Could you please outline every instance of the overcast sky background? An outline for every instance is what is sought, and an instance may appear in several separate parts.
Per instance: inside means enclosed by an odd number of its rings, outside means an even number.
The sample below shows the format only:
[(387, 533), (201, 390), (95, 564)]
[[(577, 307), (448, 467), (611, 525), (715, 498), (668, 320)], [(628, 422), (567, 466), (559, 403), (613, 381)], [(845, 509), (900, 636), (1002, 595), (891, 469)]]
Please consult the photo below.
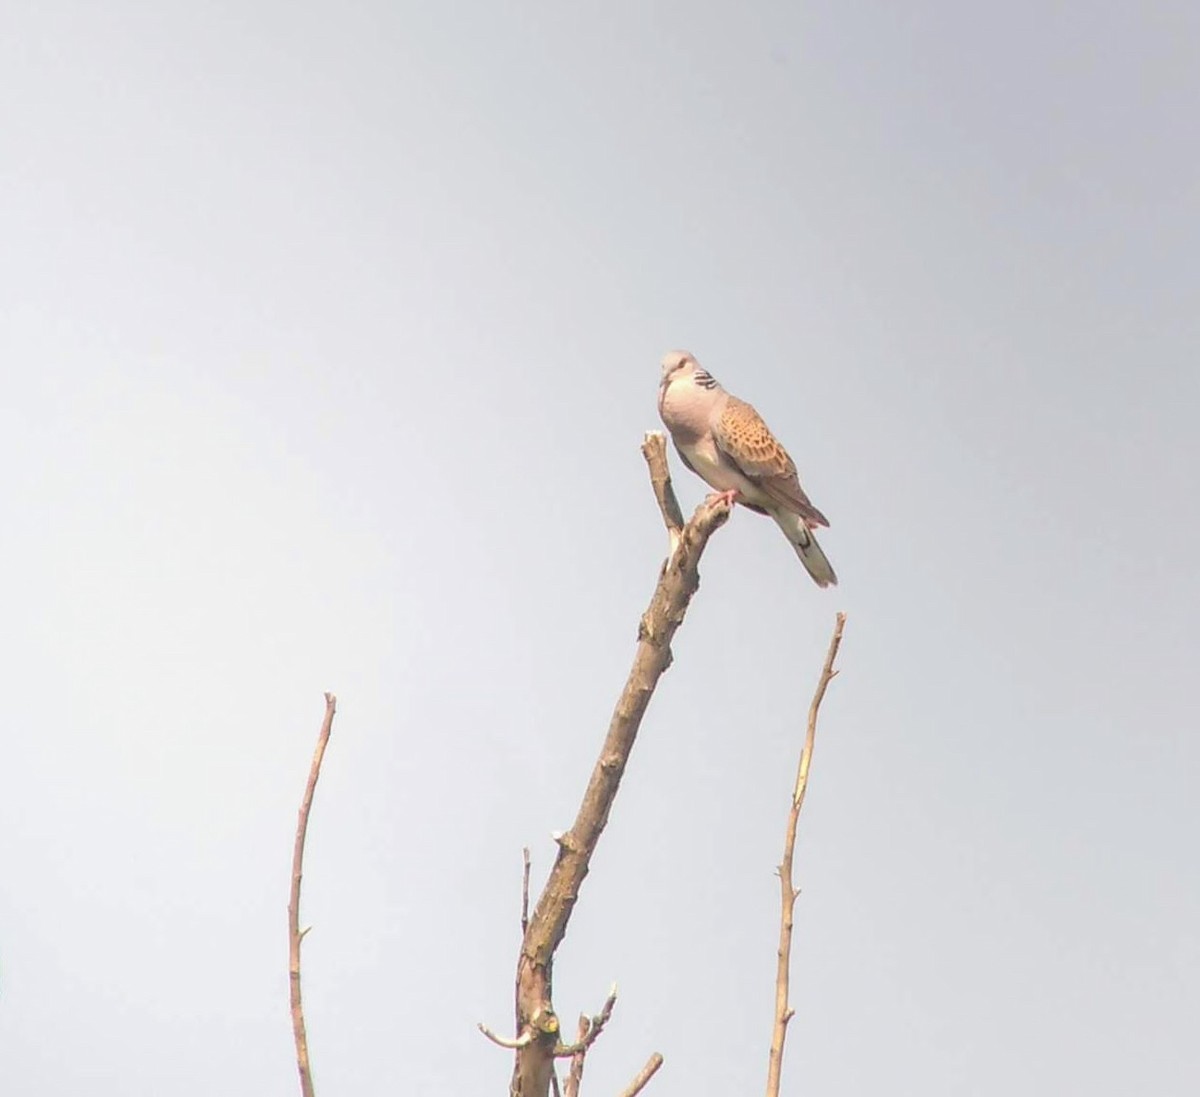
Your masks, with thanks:
[[(743, 510), (716, 538), (557, 964), (556, 1006), (565, 1018), (597, 1009), (614, 978), (622, 999), (588, 1066), (585, 1094), (618, 1093), (654, 1049), (666, 1056), (656, 1096), (757, 1092), (764, 1084), (772, 1007), (778, 861), (803, 719), (836, 610), (849, 613), (839, 678), (828, 695), (801, 836), (789, 1093), (1191, 1095), (1200, 1076), (1200, 874), (1197, 863), (1200, 402), (1200, 11), (1195, 4), (761, 3), (11, 3), (0, 35), (0, 594), (5, 695), (0, 793), (0, 1085), (7, 1095), (281, 1096), (297, 1092), (287, 1008), (285, 909), (294, 818), (328, 688), (340, 709), (314, 813), (306, 875), (306, 995), (319, 1093), (505, 1093), (511, 1062), (473, 1027), (510, 1028), (522, 845), (531, 845), (539, 886), (593, 764), (666, 544), (637, 445), (656, 419), (659, 356), (681, 345), (763, 414), (798, 462), (843, 585), (819, 592), (771, 523)], [(705, 489), (676, 465), (685, 508)]]

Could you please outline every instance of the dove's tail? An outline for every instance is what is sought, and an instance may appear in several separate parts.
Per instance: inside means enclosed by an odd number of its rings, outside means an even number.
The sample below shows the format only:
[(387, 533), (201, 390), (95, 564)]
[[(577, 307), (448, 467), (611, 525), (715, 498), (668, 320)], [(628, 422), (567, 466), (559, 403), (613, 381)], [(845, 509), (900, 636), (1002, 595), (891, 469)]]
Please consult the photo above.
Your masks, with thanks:
[(808, 527), (803, 518), (789, 511), (772, 511), (772, 516), (788, 538), (804, 566), (817, 585), (823, 588), (837, 584), (837, 577), (832, 566), (819, 545), (812, 530)]

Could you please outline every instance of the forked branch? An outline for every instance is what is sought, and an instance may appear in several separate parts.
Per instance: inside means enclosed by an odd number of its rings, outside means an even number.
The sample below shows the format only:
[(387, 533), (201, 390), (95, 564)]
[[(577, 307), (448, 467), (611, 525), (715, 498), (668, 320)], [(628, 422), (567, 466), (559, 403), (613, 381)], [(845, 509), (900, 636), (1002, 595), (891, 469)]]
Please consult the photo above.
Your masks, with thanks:
[(767, 1097), (779, 1097), (782, 1063), (787, 1027), (794, 1013), (789, 1004), (790, 960), (795, 901), (799, 893), (794, 885), (793, 862), (799, 816), (804, 802), (815, 739), (819, 710), (829, 684), (837, 672), (834, 668), (843, 633), (845, 613), (838, 613), (822, 671), (809, 709), (805, 741), (801, 754), (788, 817), (783, 856), (778, 869), (781, 892), (781, 918), (778, 950), (774, 1024), (770, 1049)]
[(559, 840), (557, 858), (528, 922), (519, 957), (516, 981), (516, 1041), (525, 1041), (518, 1049), (510, 1090), (512, 1097), (546, 1097), (550, 1089), (555, 1053), (564, 1047), (552, 998), (552, 974), (555, 952), (563, 939), (591, 859), (606, 824), (643, 717), (658, 682), (672, 660), (670, 644), (699, 585), (698, 564), (709, 538), (729, 518), (730, 506), (725, 502), (703, 503), (685, 525), (671, 485), (664, 437), (656, 431), (648, 434), (641, 448), (649, 469), (652, 487), (672, 544), (648, 607), (641, 619), (633, 665), (610, 722), (609, 728), (573, 825)]
[(572, 1045), (556, 1049), (555, 1057), (570, 1057), (571, 1061), (567, 1080), (563, 1090), (563, 1097), (579, 1097), (581, 1083), (587, 1054), (589, 1049), (601, 1033), (611, 1017), (617, 996), (617, 988), (614, 984), (599, 1014), (590, 1017), (580, 1014), (576, 1042)]

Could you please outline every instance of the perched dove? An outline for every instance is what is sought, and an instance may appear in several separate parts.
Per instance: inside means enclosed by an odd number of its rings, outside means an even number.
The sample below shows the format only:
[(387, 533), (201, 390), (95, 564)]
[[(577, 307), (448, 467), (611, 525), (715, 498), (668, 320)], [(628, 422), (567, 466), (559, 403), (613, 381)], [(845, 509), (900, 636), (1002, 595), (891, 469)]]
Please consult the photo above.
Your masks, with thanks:
[(688, 352), (676, 350), (664, 355), (658, 404), (660, 417), (670, 432), (682, 462), (731, 503), (736, 501), (756, 512), (770, 515), (784, 532), (810, 575), (821, 588), (837, 583), (835, 572), (811, 532), (818, 526), (829, 526), (825, 516), (812, 505), (800, 484), (794, 462), (751, 405), (729, 394)]

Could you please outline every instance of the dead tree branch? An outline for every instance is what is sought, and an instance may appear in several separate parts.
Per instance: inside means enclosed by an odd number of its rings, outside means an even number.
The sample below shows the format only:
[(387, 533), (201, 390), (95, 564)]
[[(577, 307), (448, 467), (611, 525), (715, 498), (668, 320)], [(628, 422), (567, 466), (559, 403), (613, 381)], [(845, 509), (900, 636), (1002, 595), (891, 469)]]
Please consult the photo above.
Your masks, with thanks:
[(326, 706), (301, 805), (294, 840), (290, 894), (288, 908), (290, 1003), (296, 1054), (302, 1097), (313, 1097), (314, 1093), (301, 995), (301, 943), (309, 927), (301, 930), (299, 924), (299, 910), (304, 850), (309, 816), (317, 782), (336, 710), (336, 697), (327, 691), (324, 695)]
[(666, 459), (665, 438), (660, 432), (649, 432), (644, 439), (642, 451), (647, 462), (653, 491), (669, 535), (670, 543), (669, 558), (674, 555), (684, 528), (684, 519), (670, 479), (669, 466)]
[(642, 445), (653, 489), (673, 546), (640, 624), (633, 665), (611, 719), (607, 733), (573, 826), (559, 839), (557, 858), (528, 923), (520, 952), (516, 980), (516, 1039), (529, 1039), (518, 1051), (510, 1088), (511, 1097), (545, 1097), (549, 1093), (555, 1055), (561, 1047), (559, 1020), (552, 1002), (552, 972), (555, 953), (563, 939), (591, 859), (606, 824), (643, 717), (658, 681), (672, 660), (670, 644), (699, 585), (698, 564), (709, 538), (729, 518), (730, 506), (720, 501), (702, 504), (686, 525), (672, 489), (662, 433), (650, 432)]
[(526, 1031), (519, 1037), (514, 1039), (500, 1036), (481, 1022), (476, 1025), (480, 1032), (488, 1039), (499, 1047), (516, 1050), (527, 1046), (531, 1041), (534, 1035), (532, 1031)]
[(627, 1089), (622, 1093), (621, 1097), (636, 1097), (663, 1064), (663, 1058), (661, 1054), (655, 1052)]
[(529, 892), (531, 866), (530, 851), (528, 847), (523, 847), (523, 856), (522, 894), (521, 909), (521, 932), (523, 940), (528, 928)]
[(587, 1016), (581, 1014), (579, 1019), (576, 1046), (580, 1049), (572, 1054), (571, 1061), (566, 1082), (563, 1088), (563, 1097), (579, 1097), (586, 1054), (585, 1043), (588, 1037), (590, 1029), (590, 1021)]
[(573, 1058), (584, 1055), (602, 1032), (610, 1019), (616, 1002), (618, 989), (614, 983), (600, 1012), (590, 1018), (581, 1014), (579, 1020), (579, 1034), (575, 1043), (570, 1045), (559, 1045), (555, 1050), (555, 1058)]
[(829, 683), (837, 673), (833, 666), (840, 646), (846, 615), (838, 612), (822, 671), (808, 713), (806, 736), (800, 759), (788, 817), (783, 856), (778, 869), (781, 891), (781, 923), (778, 949), (774, 1024), (770, 1049), (767, 1097), (779, 1097), (782, 1063), (787, 1027), (794, 1013), (789, 1004), (790, 961), (795, 901), (800, 892), (794, 887), (793, 860), (799, 817), (805, 797), (817, 726), (818, 713)]
[(577, 1038), (574, 1045), (558, 1047), (555, 1052), (555, 1058), (571, 1057), (571, 1063), (567, 1080), (563, 1090), (563, 1097), (579, 1097), (585, 1062), (588, 1051), (602, 1032), (610, 1019), (617, 999), (617, 986), (614, 984), (600, 1012), (590, 1018), (581, 1014), (579, 1018)]

